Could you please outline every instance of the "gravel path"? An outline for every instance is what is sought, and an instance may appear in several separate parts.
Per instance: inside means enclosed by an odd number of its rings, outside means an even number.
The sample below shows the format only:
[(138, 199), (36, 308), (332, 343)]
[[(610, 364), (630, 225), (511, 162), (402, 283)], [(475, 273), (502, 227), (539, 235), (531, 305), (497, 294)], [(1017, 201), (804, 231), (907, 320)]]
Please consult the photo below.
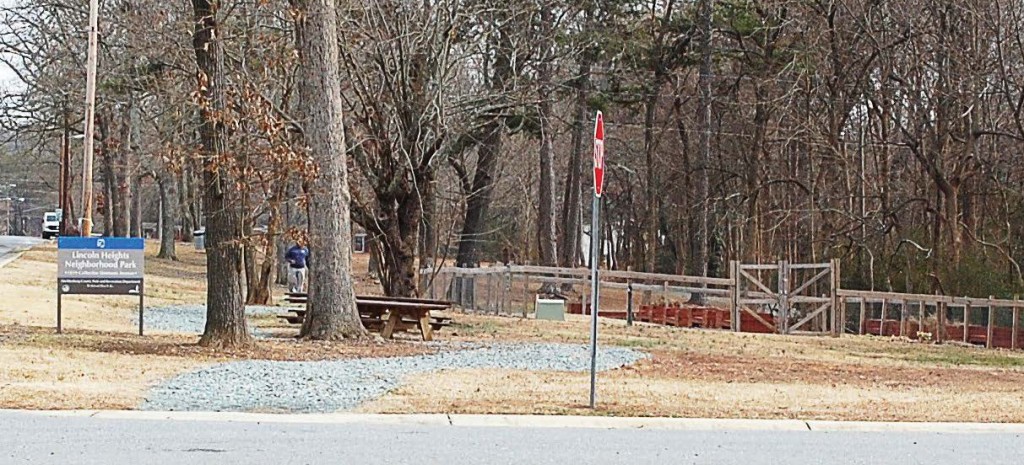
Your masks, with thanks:
[[(490, 368), (545, 371), (568, 371), (579, 372), (589, 370), (589, 349), (586, 345), (552, 344), (503, 343), (467, 350), (449, 350), (426, 356), (310, 362), (246, 361), (225, 363), (178, 376), (151, 390), (141, 409), (167, 411), (277, 411), (307, 413), (328, 412), (351, 409), (366, 401), (380, 396), (398, 386), (404, 376), (443, 369), (474, 368)], [(598, 370), (608, 370), (631, 364), (647, 356), (643, 352), (625, 348), (604, 348), (599, 351)]]
[[(145, 308), (144, 323), (146, 329), (194, 334), (203, 334), (206, 318), (206, 306), (202, 304), (196, 305), (177, 305)], [(268, 315), (274, 315), (282, 311), (282, 307), (266, 306), (246, 306), (246, 314), (250, 317)], [(256, 331), (255, 325), (250, 325), (251, 330)], [(137, 314), (133, 324), (138, 324)]]

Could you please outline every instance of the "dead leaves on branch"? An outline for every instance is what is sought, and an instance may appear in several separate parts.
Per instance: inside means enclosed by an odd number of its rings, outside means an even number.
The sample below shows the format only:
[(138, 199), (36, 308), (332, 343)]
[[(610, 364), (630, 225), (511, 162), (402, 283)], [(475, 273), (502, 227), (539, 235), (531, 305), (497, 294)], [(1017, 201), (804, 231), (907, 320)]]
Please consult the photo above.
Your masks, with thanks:
[(219, 153), (213, 154), (204, 153), (199, 146), (194, 146), (190, 156), (199, 161), (207, 170), (225, 172), (235, 181), (235, 187), (240, 190), (262, 189), (269, 198), (277, 186), (286, 183), (291, 179), (309, 180), (316, 176), (318, 169), (301, 142), (301, 138), (294, 130), (292, 121), (280, 114), (273, 103), (261, 93), (254, 83), (246, 81), (240, 76), (234, 76), (224, 90), (225, 105), (223, 109), (217, 110), (204, 91), (205, 78), (199, 78), (199, 87), (192, 95), (192, 100), (211, 124), (215, 124), (226, 136), (226, 145)]

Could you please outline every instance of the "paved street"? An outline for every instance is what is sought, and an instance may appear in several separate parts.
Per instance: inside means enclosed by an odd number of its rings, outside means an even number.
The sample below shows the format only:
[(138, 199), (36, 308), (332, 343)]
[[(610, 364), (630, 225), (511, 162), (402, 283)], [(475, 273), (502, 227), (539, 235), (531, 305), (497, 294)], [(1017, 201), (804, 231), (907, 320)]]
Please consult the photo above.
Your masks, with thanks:
[(0, 464), (153, 464), (301, 464), (324, 463), (393, 464), (633, 464), (655, 463), (676, 464), (958, 464), (962, 463), (1019, 464), (1024, 453), (1024, 438), (1019, 434), (993, 433), (958, 434), (898, 432), (704, 431), (506, 427), (458, 427), (445, 424), (419, 425), (287, 423), (119, 419), (52, 416), (3, 411), (0, 415)]
[(0, 236), (0, 266), (4, 265), (15, 254), (20, 251), (42, 242), (42, 239), (33, 237), (13, 236)]

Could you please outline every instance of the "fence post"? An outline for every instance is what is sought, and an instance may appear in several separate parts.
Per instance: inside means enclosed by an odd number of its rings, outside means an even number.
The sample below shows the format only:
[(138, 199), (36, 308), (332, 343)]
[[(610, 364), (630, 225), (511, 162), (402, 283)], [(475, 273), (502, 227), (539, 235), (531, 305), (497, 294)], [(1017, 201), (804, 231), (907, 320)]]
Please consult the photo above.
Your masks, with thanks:
[(844, 331), (845, 325), (845, 302), (842, 302), (839, 296), (839, 289), (841, 285), (841, 263), (839, 259), (831, 259), (832, 276), (832, 280), (830, 284), (832, 308), (832, 325), (831, 332), (834, 337), (840, 337)]
[(530, 295), (530, 273), (524, 273), (524, 293), (523, 306), (522, 317), (526, 319), (528, 315), (529, 305), (533, 300)]
[(486, 291), (486, 299), (485, 306), (487, 309), (488, 313), (494, 312), (494, 314), (498, 314), (497, 307), (492, 304), (492, 298), (493, 280), (494, 275), (489, 269), (488, 271), (486, 281), (487, 290)]
[(633, 326), (634, 315), (633, 304), (633, 291), (632, 280), (627, 280), (627, 326)]
[(501, 286), (501, 312), (504, 314), (511, 314), (511, 273), (510, 268), (507, 264), (505, 271), (502, 275)]
[(781, 334), (789, 334), (789, 323), (788, 280), (789, 271), (787, 262), (781, 259), (778, 263), (778, 293), (780, 305), (780, 321), (778, 324)]
[(866, 318), (867, 318), (866, 304), (866, 300), (863, 296), (860, 299), (860, 309), (859, 330), (858, 335), (864, 335), (867, 330)]
[(740, 281), (739, 266), (739, 262), (733, 259), (730, 264), (730, 305), (732, 328), (735, 332), (741, 332), (741, 317), (739, 305)]
[[(918, 311), (919, 309), (918, 322), (918, 333), (922, 333), (927, 332), (925, 325), (925, 303), (923, 300), (919, 302)], [(917, 337), (920, 339), (920, 336)]]
[(457, 306), (461, 307), (464, 313), (466, 310), (463, 300), (462, 282), (460, 270), (457, 267), (452, 274), (450, 283), (447, 292), (451, 299)]
[(908, 318), (908, 301), (904, 300), (901, 303), (900, 320), (899, 337), (906, 337)]
[(880, 325), (879, 336), (885, 336), (884, 332), (886, 320), (886, 313), (888, 304), (888, 300), (883, 298), (881, 302), (881, 310)]
[(969, 324), (971, 309), (971, 305), (968, 301), (964, 306), (964, 312), (963, 335), (963, 342), (968, 344), (969, 338)]
[(588, 278), (587, 282), (582, 283), (583, 290), (583, 294), (581, 297), (581, 315), (589, 315), (588, 304), (590, 301), (592, 293), (590, 280)]
[(988, 319), (987, 323), (986, 344), (987, 348), (993, 348), (993, 341), (992, 343), (993, 336), (995, 313), (995, 308), (992, 301), (994, 298), (994, 296), (989, 296)]
[(943, 299), (939, 299), (936, 303), (937, 311), (938, 309), (936, 335), (936, 342), (941, 343), (946, 339), (946, 322), (948, 307), (947, 309), (947, 304)]
[(1013, 314), (1012, 329), (1011, 333), (1012, 335), (1011, 350), (1014, 350), (1018, 348), (1019, 325), (1020, 315), (1019, 310), (1021, 309), (1016, 304), (1016, 296), (1014, 300)]

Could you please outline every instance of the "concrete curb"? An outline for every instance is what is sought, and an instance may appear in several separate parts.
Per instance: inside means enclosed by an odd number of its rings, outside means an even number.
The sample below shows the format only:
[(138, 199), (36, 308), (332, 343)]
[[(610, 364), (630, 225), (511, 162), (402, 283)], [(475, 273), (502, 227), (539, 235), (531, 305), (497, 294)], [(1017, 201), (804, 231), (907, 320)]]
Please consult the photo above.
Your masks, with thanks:
[(0, 259), (0, 268), (4, 268), (7, 265), (17, 260), (24, 254), (26, 250), (20, 250), (10, 254), (8, 257)]
[(463, 426), (480, 427), (489, 426), (535, 428), (584, 428), (607, 429), (639, 429), (701, 431), (719, 430), (740, 431), (760, 430), (765, 431), (808, 431), (806, 423), (798, 420), (758, 420), (736, 419), (696, 419), (648, 417), (558, 416), (528, 415), (464, 415), (455, 414), (450, 415), (452, 426)]
[(999, 433), (1024, 434), (1024, 424), (996, 423), (946, 423), (924, 422), (915, 423), (909, 422), (852, 422), (830, 421), (807, 421), (808, 429), (812, 431), (829, 432), (908, 432), (931, 433)]
[(999, 433), (1004, 434), (1024, 434), (1024, 424), (976, 423), (845, 422), (833, 421), (674, 418), (519, 415), (417, 414), (370, 414), (348, 413), (316, 414), (282, 414), (223, 412), (172, 412), (91, 410), (45, 411), (0, 410), (4, 414), (12, 413), (41, 416), (163, 421), (195, 421), (263, 423), (330, 424), (345, 424), (421, 426), (598, 429), (638, 429), (688, 431), (771, 431), (794, 432), (901, 432), (967, 434)]

